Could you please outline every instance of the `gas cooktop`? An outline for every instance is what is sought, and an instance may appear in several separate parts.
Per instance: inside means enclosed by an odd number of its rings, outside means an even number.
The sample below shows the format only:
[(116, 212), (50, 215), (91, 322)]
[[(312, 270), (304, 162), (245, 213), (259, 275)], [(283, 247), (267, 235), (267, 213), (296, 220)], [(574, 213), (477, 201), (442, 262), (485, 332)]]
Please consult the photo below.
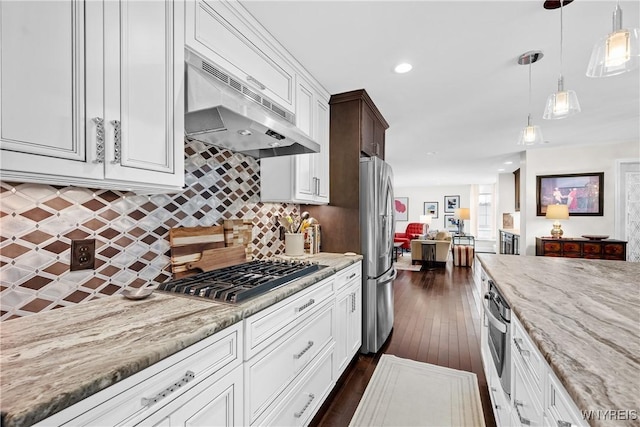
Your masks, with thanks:
[(275, 288), (299, 278), (313, 273), (325, 267), (316, 263), (307, 262), (276, 260), (255, 260), (250, 262), (197, 274), (192, 276), (167, 282), (160, 285), (157, 290), (193, 296), (231, 303), (238, 303), (269, 291)]

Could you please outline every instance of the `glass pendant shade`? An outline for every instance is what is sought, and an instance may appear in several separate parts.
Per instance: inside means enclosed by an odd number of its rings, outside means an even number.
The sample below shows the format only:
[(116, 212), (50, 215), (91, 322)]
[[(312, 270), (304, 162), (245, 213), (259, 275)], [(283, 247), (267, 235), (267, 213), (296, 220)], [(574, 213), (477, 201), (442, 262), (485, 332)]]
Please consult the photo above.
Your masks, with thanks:
[(563, 78), (559, 78), (558, 91), (552, 94), (548, 97), (543, 116), (544, 119), (560, 119), (568, 117), (578, 113), (581, 111), (580, 105), (575, 91), (571, 90), (564, 90)]
[(640, 49), (639, 44), (640, 34), (640, 30), (636, 28), (628, 29), (622, 29), (622, 12), (618, 4), (613, 16), (613, 32), (602, 38), (594, 45), (586, 74), (589, 77), (605, 77), (617, 75), (637, 69), (640, 64)]
[(528, 145), (541, 144), (543, 141), (543, 137), (542, 132), (540, 127), (536, 125), (532, 125), (529, 116), (528, 125), (521, 130), (520, 135), (518, 142), (518, 145)]

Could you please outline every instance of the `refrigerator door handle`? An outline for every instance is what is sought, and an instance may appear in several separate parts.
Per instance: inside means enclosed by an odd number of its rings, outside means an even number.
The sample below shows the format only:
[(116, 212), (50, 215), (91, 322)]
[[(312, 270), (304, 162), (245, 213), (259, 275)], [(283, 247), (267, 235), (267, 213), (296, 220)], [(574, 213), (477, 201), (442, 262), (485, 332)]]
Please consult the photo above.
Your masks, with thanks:
[(397, 270), (394, 268), (387, 270), (389, 271), (378, 278), (374, 278), (370, 277), (369, 279), (373, 279), (377, 281), (378, 285), (381, 285), (394, 280), (397, 276)]

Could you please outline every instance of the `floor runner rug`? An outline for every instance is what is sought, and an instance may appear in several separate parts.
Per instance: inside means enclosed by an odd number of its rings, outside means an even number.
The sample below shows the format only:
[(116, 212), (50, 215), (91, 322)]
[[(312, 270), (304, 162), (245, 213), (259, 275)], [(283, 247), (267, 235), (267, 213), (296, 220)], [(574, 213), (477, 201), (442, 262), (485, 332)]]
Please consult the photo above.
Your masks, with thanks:
[(382, 355), (351, 421), (349, 426), (485, 426), (476, 374), (401, 358), (386, 354)]

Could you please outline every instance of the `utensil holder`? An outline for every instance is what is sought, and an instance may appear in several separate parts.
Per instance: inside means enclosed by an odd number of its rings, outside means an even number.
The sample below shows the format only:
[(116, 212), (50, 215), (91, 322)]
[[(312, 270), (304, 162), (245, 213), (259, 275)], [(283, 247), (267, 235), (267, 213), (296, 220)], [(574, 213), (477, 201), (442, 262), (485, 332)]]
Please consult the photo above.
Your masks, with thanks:
[(289, 256), (299, 256), (304, 255), (304, 234), (300, 233), (285, 233), (285, 254)]

